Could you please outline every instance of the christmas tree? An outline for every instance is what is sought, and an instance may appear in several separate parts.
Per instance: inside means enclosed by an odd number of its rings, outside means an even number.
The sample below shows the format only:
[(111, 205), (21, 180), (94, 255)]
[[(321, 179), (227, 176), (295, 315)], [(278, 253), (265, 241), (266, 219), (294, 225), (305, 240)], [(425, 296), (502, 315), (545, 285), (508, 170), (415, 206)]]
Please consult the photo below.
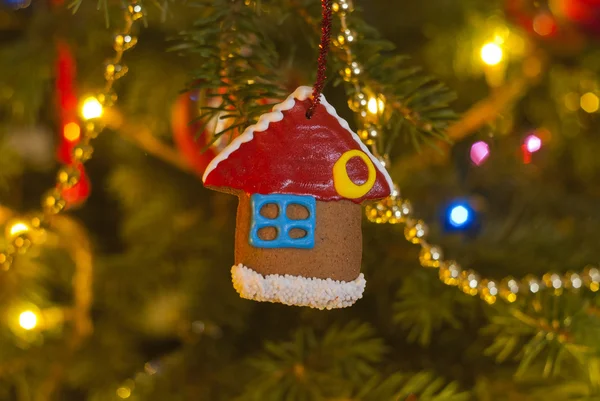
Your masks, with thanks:
[[(333, 401), (600, 400), (600, 272), (598, 264), (600, 141), (598, 134), (600, 51), (600, 5), (594, 0), (476, 0), (407, 2), (332, 0), (62, 1), (0, 0), (0, 227), (0, 400), (176, 400)], [(368, 202), (362, 210), (364, 295), (352, 307), (323, 310), (241, 299), (232, 285), (237, 199), (204, 188), (202, 176), (215, 155), (300, 86), (317, 84), (325, 74), (323, 93), (395, 182), (389, 198)]]

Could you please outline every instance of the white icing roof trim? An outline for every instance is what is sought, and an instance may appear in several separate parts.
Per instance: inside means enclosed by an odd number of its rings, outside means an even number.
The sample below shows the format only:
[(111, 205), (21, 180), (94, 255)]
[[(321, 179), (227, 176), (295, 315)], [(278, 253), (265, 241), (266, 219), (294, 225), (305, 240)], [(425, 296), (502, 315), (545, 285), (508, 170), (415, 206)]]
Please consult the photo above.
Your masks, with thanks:
[[(217, 166), (221, 161), (225, 160), (233, 153), (244, 143), (252, 140), (255, 132), (265, 131), (271, 122), (277, 122), (283, 119), (283, 112), (294, 107), (296, 99), (300, 101), (306, 100), (312, 96), (312, 88), (307, 86), (300, 86), (284, 101), (274, 106), (273, 111), (262, 115), (259, 119), (257, 123), (246, 128), (242, 134), (236, 138), (226, 147), (210, 162), (205, 171), (203, 177), (203, 182), (205, 182), (208, 176)], [(386, 180), (392, 192), (394, 188), (392, 180), (388, 173), (379, 160), (373, 156), (365, 144), (361, 141), (359, 136), (351, 130), (346, 120), (342, 119), (337, 113), (335, 109), (327, 102), (323, 94), (320, 95), (321, 103), (329, 114), (336, 118), (342, 127), (348, 131), (360, 147), (370, 158), (373, 162), (376, 168), (382, 173)]]
[(277, 302), (288, 305), (306, 306), (322, 310), (349, 307), (362, 297), (366, 283), (362, 273), (354, 280), (350, 282), (337, 281), (329, 279), (308, 278), (300, 276), (284, 275), (270, 275), (264, 276), (241, 264), (233, 266), (231, 270), (233, 285), (242, 298), (265, 302)]

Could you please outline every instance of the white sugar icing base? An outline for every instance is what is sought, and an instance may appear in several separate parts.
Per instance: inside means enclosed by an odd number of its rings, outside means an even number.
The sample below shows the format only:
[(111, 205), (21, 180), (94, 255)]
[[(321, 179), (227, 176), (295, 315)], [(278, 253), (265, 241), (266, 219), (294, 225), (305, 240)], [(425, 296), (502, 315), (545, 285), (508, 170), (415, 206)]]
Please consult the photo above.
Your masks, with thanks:
[(241, 264), (233, 266), (231, 270), (234, 288), (242, 298), (265, 302), (277, 302), (288, 305), (306, 306), (318, 309), (331, 309), (349, 307), (362, 297), (366, 282), (362, 273), (353, 281), (347, 282), (328, 279), (309, 278), (300, 276), (284, 275), (270, 275), (264, 276)]

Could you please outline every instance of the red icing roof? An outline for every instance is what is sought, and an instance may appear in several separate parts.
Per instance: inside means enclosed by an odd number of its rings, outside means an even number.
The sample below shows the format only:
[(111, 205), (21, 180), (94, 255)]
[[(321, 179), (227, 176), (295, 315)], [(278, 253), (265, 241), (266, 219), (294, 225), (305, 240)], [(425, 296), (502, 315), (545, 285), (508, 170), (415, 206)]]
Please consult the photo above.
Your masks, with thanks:
[[(342, 154), (350, 150), (359, 150), (367, 154), (374, 163), (376, 175), (375, 183), (368, 193), (362, 197), (351, 200), (358, 204), (367, 199), (379, 199), (389, 196), (391, 191), (391, 179), (379, 161), (373, 157), (357, 136), (349, 128), (347, 124), (323, 98), (310, 120), (306, 118), (305, 114), (310, 102), (307, 98), (311, 88), (301, 87), (284, 102), (274, 108), (274, 112), (264, 115), (256, 125), (250, 127), (230, 144), (209, 165), (204, 176), (204, 183), (207, 187), (240, 190), (250, 194), (269, 194), (274, 193), (304, 195), (311, 195), (322, 201), (328, 201), (346, 199), (338, 194), (334, 186), (333, 167)], [(366, 181), (368, 174), (366, 162), (355, 156), (347, 163), (346, 168), (349, 178), (356, 184), (360, 185)]]

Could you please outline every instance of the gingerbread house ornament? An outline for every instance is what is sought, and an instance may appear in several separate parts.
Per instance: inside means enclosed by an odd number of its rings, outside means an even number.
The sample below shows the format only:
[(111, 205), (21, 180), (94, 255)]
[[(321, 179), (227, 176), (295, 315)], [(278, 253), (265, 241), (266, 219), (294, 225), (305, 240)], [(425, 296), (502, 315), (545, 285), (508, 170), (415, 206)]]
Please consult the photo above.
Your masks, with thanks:
[(237, 195), (239, 199), (235, 245), (235, 263), (231, 270), (234, 287), (242, 298), (324, 309), (348, 307), (362, 296), (366, 282), (360, 270), (362, 253), (361, 205), (364, 201), (384, 198), (390, 195), (392, 184), (389, 174), (323, 96), (310, 119), (305, 116), (311, 102), (312, 87), (300, 87), (283, 102), (277, 105), (230, 143), (208, 166), (203, 177), (205, 187)]

